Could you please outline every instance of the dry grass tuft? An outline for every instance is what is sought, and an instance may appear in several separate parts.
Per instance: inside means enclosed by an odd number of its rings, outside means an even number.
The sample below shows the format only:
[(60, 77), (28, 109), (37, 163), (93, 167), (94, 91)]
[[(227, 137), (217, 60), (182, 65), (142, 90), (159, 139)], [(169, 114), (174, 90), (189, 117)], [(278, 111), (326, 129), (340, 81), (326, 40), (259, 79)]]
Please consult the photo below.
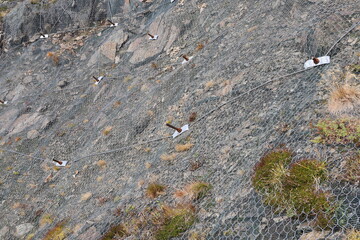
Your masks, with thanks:
[(192, 112), (189, 117), (189, 122), (194, 122), (196, 120), (197, 114), (196, 112)]
[(55, 66), (58, 66), (59, 64), (60, 58), (59, 60), (59, 55), (57, 53), (53, 52), (49, 52), (46, 54), (47, 58), (48, 58), (52, 61)]
[(188, 143), (186, 144), (178, 144), (175, 146), (175, 150), (178, 152), (181, 152), (186, 151), (190, 149), (194, 146), (194, 144)]
[(205, 91), (206, 91), (215, 86), (216, 83), (213, 81), (209, 81), (205, 83)]
[(345, 180), (356, 183), (356, 182), (360, 182), (360, 153), (357, 154), (348, 158), (345, 163), (345, 171), (344, 176), (343, 176)]
[(112, 129), (112, 127), (110, 126), (106, 126), (108, 127), (104, 127), (106, 128), (102, 131), (103, 135), (107, 136), (108, 135), (109, 135)]
[(351, 229), (352, 230), (348, 230), (346, 236), (346, 240), (359, 240), (360, 238), (360, 232), (359, 230)]
[(113, 105), (114, 108), (116, 108), (120, 106), (122, 104), (121, 101), (116, 101)]
[(107, 164), (105, 160), (100, 160), (96, 162), (96, 165), (101, 168), (105, 168)]
[(336, 114), (345, 112), (353, 110), (355, 107), (360, 106), (360, 89), (357, 87), (346, 84), (345, 85), (339, 86), (332, 90), (328, 101), (328, 109), (331, 113)]
[(151, 67), (156, 70), (160, 68), (159, 67), (158, 64), (157, 64), (153, 62), (152, 64), (151, 62)]
[(52, 224), (53, 222), (53, 217), (49, 214), (45, 214), (40, 218), (39, 222), (39, 226), (41, 227), (48, 224)]
[(171, 153), (173, 154), (164, 154), (160, 156), (160, 159), (166, 161), (171, 161), (175, 159), (177, 155), (176, 153)]
[(192, 200), (198, 200), (204, 197), (211, 188), (211, 185), (207, 183), (203, 182), (194, 182), (187, 185), (181, 190), (176, 191), (174, 195), (177, 198), (184, 198), (186, 197)]
[(149, 184), (149, 185), (146, 190), (146, 195), (151, 198), (155, 198), (159, 195), (164, 194), (164, 191), (166, 187), (163, 185), (156, 183), (153, 183)]
[(61, 240), (65, 239), (70, 232), (71, 232), (69, 229), (65, 228), (67, 221), (62, 221), (58, 223), (55, 226), (49, 230), (43, 239), (44, 240), (52, 240), (56, 239), (57, 240)]
[(198, 43), (196, 49), (196, 51), (199, 51), (203, 49), (204, 48), (204, 44), (200, 43)]
[(90, 198), (92, 197), (92, 193), (91, 192), (87, 192), (87, 193), (82, 194), (80, 200), (81, 201), (86, 201)]

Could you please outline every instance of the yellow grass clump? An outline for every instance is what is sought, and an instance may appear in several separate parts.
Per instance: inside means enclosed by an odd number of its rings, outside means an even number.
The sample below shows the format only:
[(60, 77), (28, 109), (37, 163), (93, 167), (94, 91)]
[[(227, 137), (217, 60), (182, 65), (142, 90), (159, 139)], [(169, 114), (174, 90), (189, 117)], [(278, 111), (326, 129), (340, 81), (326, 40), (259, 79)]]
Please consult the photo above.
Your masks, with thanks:
[(194, 146), (194, 144), (188, 143), (186, 144), (178, 144), (175, 146), (175, 150), (178, 152), (181, 152), (186, 151), (190, 149)]
[(105, 160), (100, 160), (96, 162), (97, 166), (103, 168), (105, 168), (107, 164)]
[(211, 185), (207, 183), (198, 181), (200, 182), (193, 182), (187, 185), (181, 190), (176, 191), (174, 195), (177, 198), (184, 198), (186, 197), (192, 200), (197, 200), (203, 198), (211, 188)]
[(341, 86), (338, 86), (331, 91), (330, 96), (328, 102), (328, 109), (330, 113), (336, 114), (345, 112), (353, 110), (356, 107), (360, 106), (360, 90), (358, 87), (347, 85), (349, 84), (345, 84)]
[(360, 231), (353, 229), (349, 230), (348, 230), (346, 237), (346, 240), (359, 240), (360, 238)]
[(173, 154), (162, 154), (160, 157), (160, 159), (166, 161), (170, 161), (175, 159), (177, 155), (176, 153), (171, 153)]
[(66, 221), (62, 221), (58, 223), (53, 227), (53, 228), (49, 230), (43, 239), (44, 240), (52, 240), (56, 239), (57, 240), (61, 240), (65, 239), (70, 232), (71, 232), (69, 229), (65, 228), (65, 226), (67, 222)]
[(58, 64), (59, 66), (59, 63), (60, 59), (58, 54), (54, 52), (48, 52), (46, 56), (51, 60), (52, 60), (53, 64), (57, 66)]
[(149, 184), (146, 190), (146, 195), (151, 198), (155, 198), (159, 195), (164, 194), (164, 191), (166, 187), (163, 185), (156, 183), (153, 183)]
[(106, 128), (102, 131), (103, 135), (107, 136), (108, 135), (109, 135), (112, 129), (112, 127), (110, 126), (106, 126), (108, 127), (104, 127)]

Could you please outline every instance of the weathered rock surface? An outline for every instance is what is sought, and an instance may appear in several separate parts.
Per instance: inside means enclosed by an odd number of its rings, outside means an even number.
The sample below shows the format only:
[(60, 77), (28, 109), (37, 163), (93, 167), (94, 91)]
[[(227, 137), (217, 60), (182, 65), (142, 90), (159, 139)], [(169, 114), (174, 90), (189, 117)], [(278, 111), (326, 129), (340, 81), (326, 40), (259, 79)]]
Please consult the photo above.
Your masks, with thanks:
[(34, 228), (33, 224), (29, 223), (26, 223), (16, 226), (16, 236), (21, 237), (28, 233)]
[[(326, 54), (329, 49), (360, 17), (358, 10), (359, 1), (335, 0), (331, 1), (281, 0), (277, 1), (189, 0), (162, 1), (98, 0), (58, 0), (32, 4), (28, 1), (20, 1), (4, 19), (4, 48), (0, 60), (0, 98), (8, 101), (8, 105), (0, 105), (0, 214), (0, 239), (23, 239), (33, 235), (33, 239), (40, 239), (60, 221), (66, 220), (67, 239), (99, 239), (116, 223), (126, 221), (124, 214), (142, 216), (141, 212), (164, 204), (171, 205), (181, 202), (173, 197), (175, 192), (193, 181), (208, 181), (213, 187), (204, 198), (193, 202), (198, 219), (180, 239), (286, 239), (331, 237), (335, 239), (345, 236), (347, 228), (355, 228), (359, 217), (358, 207), (359, 189), (353, 184), (332, 179), (320, 188), (342, 200), (342, 208), (347, 216), (341, 218), (331, 232), (317, 232), (313, 225), (313, 217), (286, 216), (265, 204), (252, 187), (253, 168), (265, 152), (285, 144), (296, 153), (296, 160), (321, 157), (330, 167), (336, 166), (338, 176), (344, 173), (343, 150), (353, 151), (354, 147), (319, 146), (309, 141), (314, 134), (308, 126), (321, 118), (331, 117), (324, 107), (332, 83), (343, 80), (344, 73), (332, 74), (359, 61), (359, 27), (343, 38), (330, 53), (332, 63), (293, 75), (288, 74), (302, 69), (305, 60)], [(165, 193), (155, 199), (147, 199), (145, 192), (148, 184), (155, 181), (166, 185)], [(169, 122), (180, 127), (190, 122), (189, 115), (196, 112), (196, 121), (190, 123), (190, 130), (173, 139), (173, 130), (163, 124)], [(175, 145), (187, 143), (195, 144), (188, 151), (176, 152)], [(56, 167), (52, 159), (68, 162), (66, 167)], [(126, 239), (148, 239), (151, 234), (144, 236), (130, 236)], [(39, 39), (40, 32), (50, 33), (49, 39)], [(95, 86), (93, 77), (106, 76)], [(160, 36), (157, 40), (149, 40), (147, 33)], [(117, 27), (110, 27), (105, 18), (117, 23)], [(354, 73), (353, 82), (359, 84), (359, 76)], [(188, 62), (184, 62), (183, 55), (194, 57)], [(172, 160), (161, 160), (165, 154)], [(355, 110), (350, 116), (359, 117)]]

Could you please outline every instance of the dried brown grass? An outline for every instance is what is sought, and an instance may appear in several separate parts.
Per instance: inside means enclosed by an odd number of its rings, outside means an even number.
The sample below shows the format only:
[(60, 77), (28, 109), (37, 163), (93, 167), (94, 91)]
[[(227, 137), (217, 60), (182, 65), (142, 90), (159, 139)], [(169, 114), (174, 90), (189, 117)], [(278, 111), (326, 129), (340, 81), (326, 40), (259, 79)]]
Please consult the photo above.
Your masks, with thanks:
[(194, 146), (194, 144), (188, 143), (184, 144), (178, 144), (175, 146), (175, 150), (178, 152), (181, 152), (186, 151), (190, 149)]
[(359, 106), (360, 106), (360, 90), (358, 87), (352, 86), (348, 84), (343, 84), (345, 85), (335, 87), (331, 92), (329, 98), (327, 107), (330, 113), (337, 114), (346, 112), (350, 111)]
[(176, 153), (171, 153), (173, 154), (164, 154), (160, 156), (160, 159), (164, 161), (170, 161), (175, 159), (177, 155)]

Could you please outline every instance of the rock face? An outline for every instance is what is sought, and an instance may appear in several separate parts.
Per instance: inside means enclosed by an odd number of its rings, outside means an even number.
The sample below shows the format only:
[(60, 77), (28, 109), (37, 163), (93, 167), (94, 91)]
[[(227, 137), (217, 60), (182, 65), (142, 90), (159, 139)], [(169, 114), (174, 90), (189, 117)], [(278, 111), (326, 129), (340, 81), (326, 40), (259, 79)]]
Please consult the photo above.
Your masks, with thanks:
[(74, 28), (87, 27), (95, 21), (100, 21), (106, 18), (106, 1), (97, 0), (93, 1), (81, 0), (73, 0), (70, 4), (64, 1), (52, 1), (48, 2), (36, 1), (24, 1), (20, 2), (14, 7), (10, 13), (5, 16), (5, 22), (4, 29), (6, 42), (8, 42), (11, 46), (20, 44), (29, 41), (33, 35), (40, 32), (45, 33), (51, 33), (62, 30), (69, 27)]
[(21, 237), (28, 233), (32, 230), (34, 226), (30, 223), (23, 223), (25, 224), (18, 225), (16, 228), (16, 235), (17, 237)]
[(128, 36), (124, 31), (120, 29), (116, 29), (115, 31), (109, 39), (101, 45), (99, 49), (97, 49), (88, 62), (88, 66), (93, 66), (96, 64), (104, 65), (107, 64), (111, 64), (115, 62), (115, 58), (117, 53), (122, 47), (126, 42), (128, 40)]
[[(148, 218), (147, 212), (161, 206), (182, 203), (182, 199), (174, 198), (174, 193), (195, 181), (202, 181), (212, 184), (211, 189), (202, 198), (192, 202), (198, 219), (179, 239), (293, 239), (322, 238), (337, 239), (347, 233), (345, 228), (355, 228), (359, 218), (358, 203), (359, 193), (355, 182), (331, 180), (319, 186), (329, 199), (342, 199), (341, 209), (348, 216), (332, 221), (337, 224), (320, 233), (314, 225), (314, 216), (297, 216), (288, 209), (288, 215), (271, 207), (252, 187), (254, 168), (265, 152), (285, 145), (294, 152), (294, 160), (322, 157), (330, 167), (336, 166), (338, 176), (344, 175), (346, 157), (356, 152), (353, 146), (321, 146), (310, 141), (316, 133), (309, 126), (322, 118), (334, 117), (324, 107), (333, 83), (352, 82), (356, 85), (360, 83), (359, 74), (343, 72), (345, 67), (359, 62), (359, 26), (330, 49), (359, 18), (359, 1), (333, 0), (316, 1), (298, 0), (251, 1), (217, 0), (134, 1), (126, 0), (96, 0), (18, 1), (12, 0), (12, 9), (4, 18), (4, 48), (0, 58), (0, 99), (9, 102), (0, 106), (0, 239), (43, 239), (46, 233), (63, 224), (65, 239), (100, 239), (115, 223), (130, 226), (143, 218), (150, 222), (157, 216), (156, 212)], [(302, 72), (305, 60), (328, 53), (329, 49), (332, 63)], [(129, 236), (118, 236), (125, 239), (147, 239), (155, 234), (142, 224), (127, 229)], [(155, 181), (166, 186), (165, 190), (154, 199), (147, 198), (147, 186)], [(169, 122), (178, 128), (190, 123), (190, 130), (175, 138), (171, 137), (175, 130), (164, 126)], [(355, 108), (348, 116), (358, 118), (360, 114)], [(51, 34), (47, 39), (39, 39), (40, 32)], [(185, 151), (179, 151), (179, 145), (192, 146)], [(159, 36), (157, 40), (149, 40), (148, 33)], [(105, 19), (119, 24), (113, 28)], [(104, 77), (98, 84), (93, 77)], [(55, 165), (66, 160), (67, 166)], [(192, 58), (185, 62), (184, 55)], [(187, 189), (180, 194), (189, 194)], [(162, 228), (156, 224), (155, 230)], [(133, 234), (139, 227), (141, 231)]]
[[(164, 23), (165, 19), (167, 19), (167, 16), (159, 16), (149, 27), (148, 32), (153, 35), (157, 35), (159, 36), (157, 40), (149, 40), (149, 35), (142, 36), (134, 40), (130, 45), (127, 51), (133, 53), (132, 57), (130, 58), (130, 62), (134, 64), (138, 63), (147, 59), (155, 56), (159, 54), (163, 51), (168, 51), (180, 33), (180, 27), (175, 25), (170, 26)], [(171, 11), (165, 14), (171, 15), (172, 13)], [(176, 24), (181, 26), (181, 22)]]

